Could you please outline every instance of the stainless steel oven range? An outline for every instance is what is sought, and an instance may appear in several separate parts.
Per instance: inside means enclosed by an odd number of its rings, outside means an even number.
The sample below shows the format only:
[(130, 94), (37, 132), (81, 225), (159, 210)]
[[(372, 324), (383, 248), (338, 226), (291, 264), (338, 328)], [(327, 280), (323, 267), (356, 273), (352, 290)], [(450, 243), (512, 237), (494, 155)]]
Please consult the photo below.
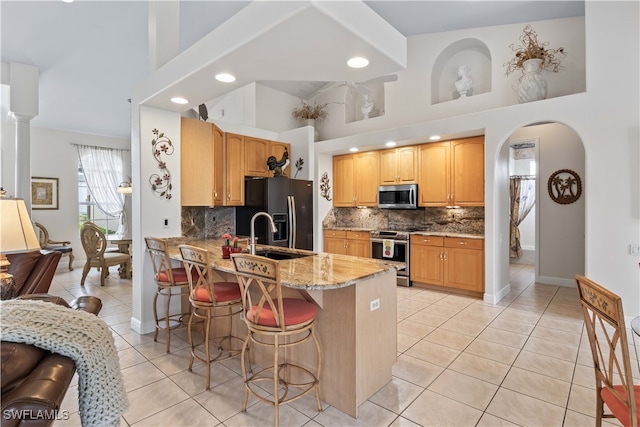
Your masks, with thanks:
[(400, 262), (405, 264), (405, 269), (397, 271), (397, 284), (400, 286), (411, 286), (409, 266), (410, 266), (409, 232), (393, 231), (370, 231), (371, 258)]

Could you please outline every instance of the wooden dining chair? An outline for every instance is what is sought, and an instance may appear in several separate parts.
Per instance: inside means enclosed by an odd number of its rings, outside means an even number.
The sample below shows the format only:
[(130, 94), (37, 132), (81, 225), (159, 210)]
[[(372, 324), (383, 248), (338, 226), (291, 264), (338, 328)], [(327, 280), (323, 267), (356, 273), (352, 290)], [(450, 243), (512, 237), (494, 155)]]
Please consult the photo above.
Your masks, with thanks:
[[(594, 364), (596, 387), (596, 427), (601, 426), (603, 418), (616, 418), (622, 425), (637, 427), (640, 423), (637, 410), (640, 399), (640, 386), (634, 385), (630, 361), (629, 350), (621, 298), (617, 295), (591, 280), (581, 275), (576, 275), (575, 278)], [(611, 413), (604, 411), (604, 403)]]
[[(294, 401), (311, 392), (315, 392), (318, 411), (322, 410), (319, 389), (322, 355), (320, 345), (314, 331), (317, 306), (303, 299), (291, 298), (283, 298), (279, 266), (279, 262), (265, 257), (241, 253), (231, 255), (241, 288), (244, 317), (248, 330), (248, 335), (242, 348), (241, 365), (245, 388), (245, 393), (242, 411), (246, 412), (249, 393), (260, 400), (275, 406), (274, 426), (279, 426), (279, 405)], [(250, 346), (271, 347), (273, 352), (273, 363), (254, 373), (248, 372), (245, 362), (245, 353)], [(290, 349), (310, 340), (315, 344), (317, 365), (311, 369), (286, 358)], [(258, 384), (262, 382), (270, 383), (273, 395), (264, 397), (264, 390)], [(310, 366), (313, 360), (306, 360)]]
[(55, 241), (50, 239), (48, 231), (41, 223), (35, 222), (35, 225), (38, 231), (38, 236), (41, 248), (41, 249), (46, 250), (51, 250), (61, 252), (63, 256), (67, 256), (69, 259), (68, 265), (69, 271), (73, 271), (73, 264), (74, 258), (73, 249), (70, 245), (70, 241)]
[(85, 280), (91, 268), (94, 267), (99, 269), (101, 274), (100, 279), (101, 286), (104, 286), (105, 280), (108, 274), (108, 268), (112, 266), (124, 264), (128, 265), (131, 261), (131, 255), (117, 252), (106, 252), (108, 242), (102, 230), (94, 223), (88, 221), (83, 224), (80, 234), (80, 237), (86, 257), (86, 261), (83, 270), (81, 281), (81, 286), (84, 286)]

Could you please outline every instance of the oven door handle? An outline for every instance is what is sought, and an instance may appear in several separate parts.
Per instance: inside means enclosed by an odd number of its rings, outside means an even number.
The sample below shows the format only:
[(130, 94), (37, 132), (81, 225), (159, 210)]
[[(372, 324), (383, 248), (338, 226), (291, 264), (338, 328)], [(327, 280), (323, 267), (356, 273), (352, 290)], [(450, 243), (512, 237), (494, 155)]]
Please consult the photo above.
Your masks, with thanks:
[(386, 239), (370, 238), (370, 242), (381, 243), (385, 240), (393, 240), (395, 244), (400, 245), (406, 245), (408, 241), (402, 240)]

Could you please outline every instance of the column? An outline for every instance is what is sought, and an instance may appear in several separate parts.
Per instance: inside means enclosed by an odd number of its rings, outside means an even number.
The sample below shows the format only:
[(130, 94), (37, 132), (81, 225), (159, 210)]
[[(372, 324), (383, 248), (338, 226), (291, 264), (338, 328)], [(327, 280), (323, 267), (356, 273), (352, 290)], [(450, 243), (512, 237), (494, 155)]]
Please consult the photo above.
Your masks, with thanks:
[(16, 197), (23, 198), (28, 212), (31, 212), (31, 197), (30, 182), (31, 178), (30, 159), (30, 122), (34, 117), (17, 113), (11, 113), (16, 123), (15, 141), (16, 147), (16, 166), (15, 175)]

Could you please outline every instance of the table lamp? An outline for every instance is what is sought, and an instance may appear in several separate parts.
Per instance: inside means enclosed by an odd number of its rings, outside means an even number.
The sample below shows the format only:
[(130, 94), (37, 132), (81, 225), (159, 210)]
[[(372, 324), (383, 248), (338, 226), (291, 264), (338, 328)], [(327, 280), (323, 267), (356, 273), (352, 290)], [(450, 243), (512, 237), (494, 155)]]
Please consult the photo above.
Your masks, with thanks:
[(40, 245), (29, 216), (23, 199), (5, 198), (0, 198), (0, 285), (2, 289), (3, 298), (5, 293), (11, 294), (13, 287), (13, 276), (8, 273), (8, 267), (10, 263), (5, 255), (8, 254), (40, 250)]

